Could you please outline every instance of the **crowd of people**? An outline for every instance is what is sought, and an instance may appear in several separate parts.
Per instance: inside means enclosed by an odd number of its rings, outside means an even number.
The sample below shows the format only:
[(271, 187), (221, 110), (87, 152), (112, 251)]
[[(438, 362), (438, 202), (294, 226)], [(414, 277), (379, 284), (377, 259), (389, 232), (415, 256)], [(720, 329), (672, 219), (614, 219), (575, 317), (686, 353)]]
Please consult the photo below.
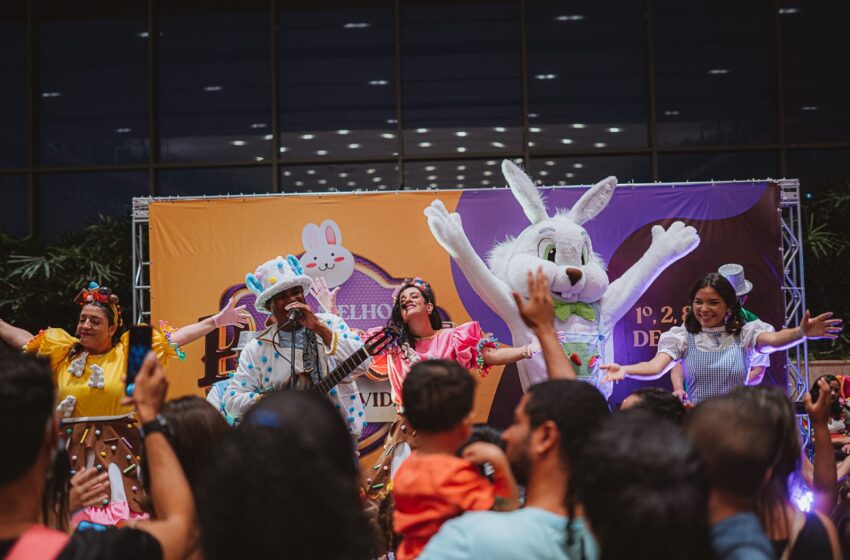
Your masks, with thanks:
[[(603, 364), (606, 380), (658, 377), (680, 363), (684, 369), (672, 392), (653, 387), (637, 390), (614, 411), (596, 386), (577, 379), (553, 327), (553, 302), (543, 272), (528, 275), (528, 297), (514, 296), (522, 318), (538, 342), (522, 348), (500, 347), (477, 322), (445, 327), (431, 286), (419, 277), (404, 281), (394, 295), (390, 324), (357, 332), (335, 313), (334, 292), (314, 290), (325, 311), (315, 313), (305, 299), (313, 284), (294, 260), (278, 258), (267, 261), (245, 279), (259, 309), (273, 316), (268, 327), (244, 344), (235, 374), (215, 391), (215, 406), (197, 396), (167, 401), (166, 359), (181, 354), (180, 346), (218, 327), (244, 323), (246, 311), (229, 303), (220, 313), (198, 324), (158, 332), (128, 397), (121, 378), (128, 340), (118, 336), (121, 315), (117, 300), (107, 289), (91, 285), (78, 296), (81, 312), (76, 336), (54, 328), (33, 335), (0, 320), (0, 336), (10, 347), (0, 351), (0, 445), (6, 451), (0, 465), (0, 558), (160, 558), (473, 559), (839, 559), (850, 554), (850, 440), (842, 379), (824, 375), (803, 400), (813, 441), (802, 443), (793, 404), (779, 388), (762, 386), (753, 370), (765, 355), (808, 339), (834, 338), (842, 327), (831, 315), (805, 316), (800, 326), (776, 331), (745, 312), (738, 288), (722, 274), (709, 273), (698, 280), (687, 297), (691, 309), (684, 324), (663, 334), (655, 358), (636, 365)], [(476, 378), (490, 366), (524, 360), (542, 352), (550, 380), (531, 386), (514, 409), (513, 422), (503, 431), (472, 424)], [(367, 368), (370, 353), (384, 357), (398, 414), (376, 465), (361, 472), (355, 445), (364, 425), (364, 408), (354, 378)], [(811, 487), (810, 512), (799, 509), (795, 492)], [(373, 341), (390, 331), (395, 343), (379, 347)]]

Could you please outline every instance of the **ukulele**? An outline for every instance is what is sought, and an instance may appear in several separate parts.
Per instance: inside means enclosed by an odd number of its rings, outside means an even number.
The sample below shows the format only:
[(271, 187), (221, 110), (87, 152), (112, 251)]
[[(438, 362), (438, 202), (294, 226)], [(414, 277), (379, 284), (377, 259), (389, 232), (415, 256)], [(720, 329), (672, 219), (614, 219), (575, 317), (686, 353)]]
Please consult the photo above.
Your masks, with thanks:
[(311, 392), (321, 396), (325, 395), (353, 371), (370, 357), (384, 352), (398, 340), (398, 334), (393, 330), (387, 327), (374, 334), (364, 341), (363, 346), (353, 353), (318, 382), (314, 383), (308, 373), (297, 372), (294, 383), (287, 383), (287, 388)]

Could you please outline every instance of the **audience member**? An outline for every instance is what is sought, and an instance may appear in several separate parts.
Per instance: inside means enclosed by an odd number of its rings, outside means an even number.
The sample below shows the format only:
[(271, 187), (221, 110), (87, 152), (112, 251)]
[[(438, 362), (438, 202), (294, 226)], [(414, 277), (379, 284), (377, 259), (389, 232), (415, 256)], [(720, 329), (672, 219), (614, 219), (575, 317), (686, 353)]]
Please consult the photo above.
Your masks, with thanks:
[(677, 425), (681, 425), (685, 414), (685, 407), (681, 400), (674, 394), (657, 387), (649, 387), (636, 390), (625, 399), (622, 403), (621, 410), (627, 410), (633, 408), (648, 410), (665, 418)]
[(712, 398), (702, 402), (691, 412), (686, 423), (687, 432), (705, 461), (709, 482), (709, 520), (712, 526), (711, 535), (714, 550), (720, 560), (771, 560), (775, 555), (755, 512), (757, 494), (768, 476), (773, 457), (769, 435), (773, 429), (767, 418), (752, 407), (744, 407), (733, 397), (725, 396)]
[[(46, 558), (73, 559), (100, 558), (176, 559), (185, 557), (194, 542), (194, 510), (190, 489), (179, 463), (167, 440), (161, 432), (151, 429), (145, 437), (150, 469), (154, 479), (151, 496), (159, 516), (156, 520), (136, 522), (135, 528), (100, 527), (97, 531), (78, 531), (70, 536), (40, 524), (47, 475), (55, 454), (59, 453), (58, 420), (54, 414), (55, 392), (49, 364), (29, 356), (6, 353), (0, 356), (0, 422), (8, 428), (0, 432), (0, 449), (15, 449), (17, 453), (6, 455), (0, 465), (0, 557), (38, 559)], [(165, 375), (154, 354), (150, 353), (137, 377), (132, 402), (143, 425), (152, 426), (157, 420), (168, 386)]]
[[(395, 502), (394, 529), (403, 537), (395, 556), (400, 560), (415, 558), (444, 522), (466, 511), (496, 509), (516, 509), (518, 500), (518, 491), (504, 452), (495, 444), (476, 442), (465, 447), (462, 459), (453, 454), (470, 436), (475, 380), (461, 364), (446, 360), (427, 360), (414, 364), (402, 385), (402, 396), (408, 421), (417, 433), (417, 448), (399, 469), (393, 481), (393, 490)], [(477, 466), (487, 463), (493, 468), (492, 483), (484, 477)]]
[[(803, 515), (789, 497), (789, 478), (799, 470), (801, 451), (800, 436), (792, 404), (785, 394), (775, 388), (757, 386), (736, 388), (730, 395), (740, 407), (745, 407), (764, 417), (771, 430), (761, 436), (770, 438), (772, 460), (766, 482), (760, 487), (756, 501), (756, 510), (767, 535), (773, 544), (776, 557), (794, 560), (829, 560), (841, 558), (834, 526), (824, 514), (816, 511)], [(820, 423), (826, 431), (828, 407), (824, 407), (825, 413), (822, 418), (817, 414), (812, 416), (813, 426), (818, 432)], [(818, 485), (818, 458), (816, 449), (815, 464), (815, 486)], [(834, 460), (830, 457), (832, 465), (832, 477), (834, 482)]]
[(426, 559), (558, 559), (594, 560), (598, 555), (597, 548), (582, 519), (582, 506), (575, 498), (572, 486), (578, 456), (591, 432), (609, 415), (607, 403), (599, 391), (587, 383), (558, 379), (532, 386), (516, 408), (513, 423), (503, 434), (511, 467), (520, 484), (526, 487), (525, 507), (512, 513), (472, 512), (446, 523), (426, 547), (421, 558)]
[(600, 546), (600, 560), (632, 558), (660, 560), (696, 560), (713, 558), (711, 547), (708, 516), (708, 487), (704, 464), (694, 446), (680, 428), (650, 412), (643, 410), (627, 410), (612, 416), (586, 441), (576, 473), (578, 497), (583, 504), (586, 518)]
[(222, 439), (201, 475), (195, 492), (202, 532), (201, 542), (204, 558), (210, 560), (241, 558), (267, 558), (283, 556), (302, 559), (366, 560), (375, 557), (371, 531), (363, 512), (358, 494), (358, 470), (351, 439), (344, 421), (329, 400), (302, 392), (285, 391), (270, 394), (249, 410), (240, 426)]

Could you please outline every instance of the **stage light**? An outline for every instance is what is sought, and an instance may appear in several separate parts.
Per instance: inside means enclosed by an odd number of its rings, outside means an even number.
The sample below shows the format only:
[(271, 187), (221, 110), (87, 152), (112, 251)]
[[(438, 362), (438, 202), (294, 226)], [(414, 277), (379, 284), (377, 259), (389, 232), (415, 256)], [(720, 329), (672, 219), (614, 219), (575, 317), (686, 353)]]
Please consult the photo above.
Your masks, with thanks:
[(347, 184), (347, 186), (352, 187), (356, 186), (356, 182), (354, 181), (348, 181)]
[(530, 147), (534, 147), (535, 145), (535, 143), (530, 141), (528, 143), (529, 148)]
[(583, 168), (585, 166), (581, 163), (574, 163), (573, 166), (574, 168), (579, 169)]
[(302, 134), (300, 137), (301, 139), (306, 140), (310, 140), (315, 138), (315, 134), (311, 134), (307, 133), (309, 134)]
[(573, 140), (568, 138), (562, 138), (561, 141), (562, 144), (566, 144), (568, 145), (573, 143)]
[(574, 123), (570, 126), (575, 129), (582, 129), (586, 128), (586, 125), (582, 123)]
[(608, 132), (613, 133), (618, 133), (622, 131), (622, 129), (618, 127), (611, 127), (607, 129)]
[(486, 163), (486, 165), (491, 166), (495, 165), (498, 163), (494, 160), (488, 160)]
[(528, 130), (532, 133), (538, 133), (542, 132), (542, 129), (538, 127), (532, 127)]
[(806, 111), (815, 111), (819, 109), (819, 107), (817, 106), (803, 106), (802, 105), (801, 110)]
[(369, 85), (374, 86), (384, 86), (388, 85), (389, 82), (386, 80), (372, 80), (368, 82)]
[(796, 14), (801, 12), (801, 8), (790, 7), (792, 8), (780, 8), (779, 10), (779, 14), (784, 15)]
[(256, 156), (254, 160), (259, 162), (264, 160), (264, 157), (260, 156)]
[(340, 178), (344, 178), (348, 177), (348, 173), (344, 172), (339, 173), (339, 175)]
[(386, 188), (386, 186), (384, 185), (380, 185), (376, 188), (378, 188), (378, 190), (385, 190)]
[(482, 180), (481, 183), (482, 185), (486, 186), (490, 184), (490, 181), (485, 179), (486, 180)]
[(463, 181), (465, 178), (465, 176), (463, 175), (457, 175), (457, 180), (459, 181)]
[(128, 133), (132, 131), (132, 129), (130, 128), (119, 128), (115, 129), (116, 134), (117, 133)]
[(246, 145), (246, 142), (243, 140), (234, 140), (230, 142), (231, 145), (236, 146), (242, 146)]
[(584, 15), (576, 14), (570, 15), (560, 15), (555, 18), (555, 20), (560, 22), (573, 21), (580, 21), (585, 19)]
[(386, 122), (388, 124), (397, 124), (398, 120), (394, 118), (389, 118), (391, 119), (387, 119)]
[(380, 182), (382, 179), (379, 177), (375, 177), (371, 180), (373, 180), (373, 182)]
[(61, 92), (42, 92), (41, 96), (44, 98), (52, 98), (61, 97)]
[(568, 178), (572, 178), (575, 177), (575, 174), (571, 172), (569, 172), (564, 175)]
[(285, 170), (284, 172), (283, 170), (283, 175), (289, 177), (287, 176), (291, 176), (291, 171), (287, 170)]
[(208, 85), (210, 86), (206, 86), (202, 89), (206, 92), (215, 92), (222, 91), (223, 87), (219, 85)]
[(545, 162), (545, 165), (550, 166), (554, 166), (556, 162), (549, 160)]
[(295, 186), (301, 187), (305, 184), (301, 181), (296, 181), (295, 184)]
[(464, 137), (468, 136), (468, 133), (465, 131), (457, 131), (456, 130), (455, 135), (459, 137)]
[(464, 165), (458, 165), (457, 168), (458, 171), (464, 171), (466, 170), (466, 166)]
[(430, 175), (425, 178), (430, 181), (435, 181), (437, 178), (437, 176), (435, 175)]
[(595, 143), (592, 145), (596, 148), (603, 148), (607, 146), (607, 144), (606, 143), (598, 142), (596, 143)]
[(368, 168), (366, 171), (367, 174), (372, 174), (376, 172), (376, 169), (374, 168)]
[(530, 118), (538, 118), (539, 116), (539, 114), (535, 113), (529, 113), (528, 116)]
[(139, 38), (147, 38), (149, 37), (149, 33), (147, 31), (143, 31), (143, 32), (136, 33), (136, 36)]
[(483, 175), (486, 176), (492, 176), (493, 172), (490, 170), (485, 170), (484, 172), (483, 170)]
[(387, 139), (394, 139), (395, 137), (395, 135), (391, 133), (382, 133), (381, 136), (382, 138)]
[(272, 134), (268, 134), (268, 135), (263, 136), (264, 140), (268, 141), (273, 139), (273, 135)]
[(430, 130), (427, 128), (417, 128), (416, 131), (417, 133), (422, 134), (426, 133)]
[(317, 180), (317, 182), (318, 184), (323, 185), (327, 184), (327, 180), (325, 179), (321, 179)]
[(350, 130), (346, 129), (341, 129), (336, 132), (340, 135), (348, 135), (350, 132)]
[(677, 116), (681, 113), (677, 110), (668, 110), (664, 112), (665, 117), (666, 116)]
[(718, 68), (714, 69), (709, 69), (708, 72), (709, 75), (722, 75), (729, 74), (730, 70), (721, 68)]
[(505, 146), (503, 143), (499, 142), (491, 142), (491, 144), (493, 147), (500, 148), (504, 148)]
[(252, 123), (250, 126), (251, 129), (260, 129), (267, 128), (268, 125), (265, 123)]
[(439, 186), (435, 183), (432, 183), (428, 186), (431, 188), (436, 188)]
[(316, 170), (312, 169), (309, 169), (305, 172), (309, 175), (314, 175), (316, 174)]
[(324, 156), (328, 154), (327, 150), (317, 150), (316, 154), (320, 156)]
[(433, 165), (429, 165), (425, 167), (426, 172), (427, 171), (434, 171), (436, 168), (437, 167)]
[(279, 153), (283, 153), (289, 150), (288, 149), (288, 148), (283, 146), (279, 147)]
[(432, 144), (429, 142), (421, 142), (420, 141), (419, 146), (425, 148), (431, 147)]
[(506, 132), (506, 128), (504, 127), (496, 127), (493, 129), (497, 132), (503, 133)]
[(358, 29), (369, 28), (371, 24), (366, 22), (352, 22), (344, 24), (343, 29)]
[(358, 143), (351, 143), (353, 144), (349, 144), (348, 147), (350, 149), (357, 149), (361, 147), (362, 146)]
[(552, 80), (556, 78), (558, 76), (555, 74), (550, 74), (538, 74), (534, 76), (535, 79), (540, 80)]
[(468, 150), (464, 147), (459, 147), (458, 146), (457, 151), (462, 153), (467, 151)]

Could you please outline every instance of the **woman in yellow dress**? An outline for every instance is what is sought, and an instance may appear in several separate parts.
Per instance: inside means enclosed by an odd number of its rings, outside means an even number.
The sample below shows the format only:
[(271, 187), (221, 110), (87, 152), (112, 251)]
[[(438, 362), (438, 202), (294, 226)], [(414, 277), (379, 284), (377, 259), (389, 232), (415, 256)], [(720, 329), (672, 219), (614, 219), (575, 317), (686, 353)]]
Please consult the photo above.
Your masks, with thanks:
[[(81, 469), (92, 468), (108, 473), (111, 498), (103, 500), (102, 507), (89, 507), (74, 516), (74, 523), (85, 520), (103, 524), (112, 524), (142, 515), (141, 504), (143, 497), (139, 480), (140, 470), (141, 443), (131, 405), (122, 404), (125, 394), (123, 378), (126, 369), (129, 333), (117, 334), (122, 325), (118, 297), (108, 288), (92, 283), (74, 299), (82, 307), (74, 336), (59, 328), (48, 328), (35, 335), (0, 320), (0, 341), (48, 359), (55, 376), (59, 405), (57, 409), (62, 419), (62, 436), (71, 461), (71, 476)], [(153, 329), (152, 348), (164, 366), (174, 355), (183, 360), (184, 354), (180, 347), (202, 337), (218, 327), (246, 323), (248, 315), (243, 306), (235, 307), (232, 299), (220, 313), (196, 323), (176, 330), (161, 320), (159, 330)]]

